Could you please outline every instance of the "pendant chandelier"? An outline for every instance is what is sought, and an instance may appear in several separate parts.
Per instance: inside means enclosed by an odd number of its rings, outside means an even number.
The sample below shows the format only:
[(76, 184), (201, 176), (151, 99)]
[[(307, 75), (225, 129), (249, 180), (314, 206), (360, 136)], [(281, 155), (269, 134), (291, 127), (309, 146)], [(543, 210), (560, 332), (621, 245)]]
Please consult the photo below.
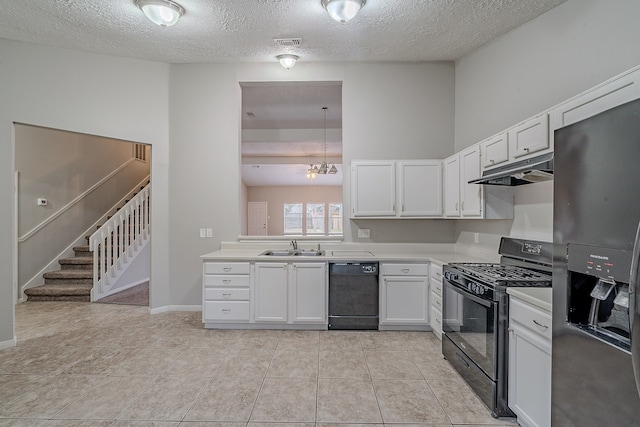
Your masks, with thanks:
[(318, 165), (311, 164), (307, 172), (307, 178), (315, 178), (318, 174), (322, 175), (329, 174), (337, 174), (338, 170), (333, 162), (327, 163), (327, 125), (326, 121), (328, 107), (322, 107), (324, 115), (324, 160)]

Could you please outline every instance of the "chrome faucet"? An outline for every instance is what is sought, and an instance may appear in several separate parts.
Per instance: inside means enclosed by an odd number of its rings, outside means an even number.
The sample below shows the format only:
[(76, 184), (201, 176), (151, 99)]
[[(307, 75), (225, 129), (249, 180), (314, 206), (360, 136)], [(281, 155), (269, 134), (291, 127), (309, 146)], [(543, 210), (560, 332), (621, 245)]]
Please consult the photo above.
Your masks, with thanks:
[(297, 250), (298, 249), (297, 245), (297, 241), (296, 240), (292, 240), (290, 243), (292, 246), (294, 250)]

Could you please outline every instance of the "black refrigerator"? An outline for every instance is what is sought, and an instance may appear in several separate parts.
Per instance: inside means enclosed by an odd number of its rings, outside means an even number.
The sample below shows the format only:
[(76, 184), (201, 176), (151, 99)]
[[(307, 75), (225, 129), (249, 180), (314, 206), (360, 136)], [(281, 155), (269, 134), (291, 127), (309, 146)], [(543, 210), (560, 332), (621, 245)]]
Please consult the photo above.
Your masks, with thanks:
[(640, 426), (640, 402), (638, 382), (640, 365), (640, 318), (636, 310), (640, 307), (636, 301), (640, 243), (640, 98), (555, 131), (554, 164), (554, 218), (552, 384), (552, 423), (553, 427), (574, 426)]

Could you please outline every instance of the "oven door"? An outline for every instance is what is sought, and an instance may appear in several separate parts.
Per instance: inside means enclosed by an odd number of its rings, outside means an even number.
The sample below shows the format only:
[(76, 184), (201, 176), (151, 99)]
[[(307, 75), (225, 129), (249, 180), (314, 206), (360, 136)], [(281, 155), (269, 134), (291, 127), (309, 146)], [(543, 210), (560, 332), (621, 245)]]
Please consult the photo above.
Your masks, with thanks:
[(480, 298), (463, 289), (457, 287), (445, 279), (443, 282), (444, 286), (443, 332), (446, 336), (493, 380), (497, 380), (496, 336), (498, 316), (498, 302)]

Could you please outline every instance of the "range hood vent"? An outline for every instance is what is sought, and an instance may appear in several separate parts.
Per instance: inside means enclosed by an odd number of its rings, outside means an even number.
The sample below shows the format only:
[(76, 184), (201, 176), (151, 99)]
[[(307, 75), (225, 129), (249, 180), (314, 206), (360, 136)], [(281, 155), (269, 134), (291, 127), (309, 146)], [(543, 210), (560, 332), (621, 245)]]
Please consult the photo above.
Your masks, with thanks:
[(482, 177), (468, 182), (471, 184), (499, 185), (506, 186), (516, 186), (551, 180), (553, 179), (553, 152), (492, 169), (484, 172)]

